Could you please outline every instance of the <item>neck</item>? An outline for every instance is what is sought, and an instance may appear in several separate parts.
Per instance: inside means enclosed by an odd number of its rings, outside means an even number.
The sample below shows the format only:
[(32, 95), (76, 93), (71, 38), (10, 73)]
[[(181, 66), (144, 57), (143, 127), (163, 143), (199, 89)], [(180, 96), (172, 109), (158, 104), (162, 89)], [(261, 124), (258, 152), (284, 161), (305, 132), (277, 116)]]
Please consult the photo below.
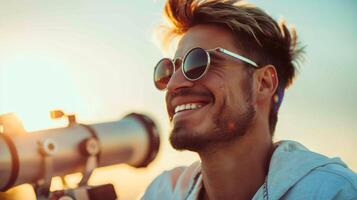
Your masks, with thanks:
[(272, 141), (270, 135), (265, 132), (250, 131), (243, 136), (234, 141), (210, 148), (206, 148), (204, 151), (198, 152), (202, 162), (203, 189), (203, 198), (212, 200), (217, 199), (252, 199), (255, 193), (264, 182), (267, 174), (273, 147)]

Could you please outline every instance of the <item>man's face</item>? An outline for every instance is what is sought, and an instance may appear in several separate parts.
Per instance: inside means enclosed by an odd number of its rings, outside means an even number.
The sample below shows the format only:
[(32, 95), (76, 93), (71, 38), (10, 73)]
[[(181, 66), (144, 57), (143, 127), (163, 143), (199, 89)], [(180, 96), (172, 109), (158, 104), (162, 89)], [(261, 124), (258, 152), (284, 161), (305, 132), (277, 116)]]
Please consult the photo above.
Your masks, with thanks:
[[(170, 138), (170, 141), (174, 148), (182, 150), (185, 149), (196, 151), (203, 149), (215, 144), (221, 144), (244, 135), (255, 115), (255, 110), (252, 101), (252, 80), (251, 76), (243, 63), (226, 55), (215, 52), (215, 56), (211, 56), (211, 64), (209, 69), (205, 76), (198, 80), (193, 82), (186, 80), (180, 68), (173, 75), (167, 86), (166, 100), (167, 108), (173, 127)], [(179, 43), (175, 58), (183, 58), (186, 53), (191, 49), (195, 47), (200, 47), (206, 49), (212, 49), (217, 47), (221, 47), (233, 52), (240, 54), (240, 52), (235, 46), (231, 33), (220, 27), (209, 25), (198, 25), (191, 28), (182, 38)], [(200, 108), (189, 110), (185, 110), (175, 113), (176, 106), (194, 104)]]

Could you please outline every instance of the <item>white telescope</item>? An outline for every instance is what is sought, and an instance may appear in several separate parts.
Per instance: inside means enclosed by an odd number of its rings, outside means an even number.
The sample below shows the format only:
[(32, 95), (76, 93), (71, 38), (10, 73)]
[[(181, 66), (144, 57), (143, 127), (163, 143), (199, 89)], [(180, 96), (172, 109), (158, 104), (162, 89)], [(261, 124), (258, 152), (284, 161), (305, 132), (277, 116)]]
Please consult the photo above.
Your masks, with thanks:
[(23, 183), (35, 183), (42, 179), (49, 179), (55, 176), (63, 176), (71, 173), (80, 172), (84, 172), (82, 182), (86, 182), (88, 179), (92, 170), (96, 167), (106, 166), (115, 164), (124, 163), (128, 164), (134, 167), (145, 167), (156, 157), (160, 143), (159, 134), (156, 126), (152, 120), (144, 115), (132, 113), (117, 121), (87, 125), (75, 122), (74, 116), (69, 116), (69, 127), (45, 130), (28, 133), (24, 130), (22, 125), (13, 114), (7, 114), (0, 117), (0, 191), (5, 191), (10, 188)]

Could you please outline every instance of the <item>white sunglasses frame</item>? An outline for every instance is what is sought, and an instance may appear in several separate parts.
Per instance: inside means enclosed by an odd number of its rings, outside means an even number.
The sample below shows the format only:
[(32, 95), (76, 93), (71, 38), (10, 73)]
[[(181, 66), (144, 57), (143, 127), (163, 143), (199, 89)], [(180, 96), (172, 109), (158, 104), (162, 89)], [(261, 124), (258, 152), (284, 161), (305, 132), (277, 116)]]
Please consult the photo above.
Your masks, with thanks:
[[(175, 63), (177, 59), (180, 59), (182, 62), (180, 67), (185, 78), (190, 81), (195, 81), (201, 79), (207, 72), (210, 66), (211, 60), (209, 52), (215, 51), (216, 52), (222, 53), (229, 56), (249, 64), (255, 68), (259, 68), (259, 66), (253, 61), (245, 57), (220, 47), (215, 48), (206, 50), (200, 47), (195, 47), (191, 49), (190, 49), (185, 55), (183, 59), (179, 58), (176, 58), (173, 60), (169, 58), (164, 58), (160, 60), (156, 66), (154, 71), (156, 71), (156, 69), (159, 63), (164, 60), (170, 60), (174, 69), (173, 70), (173, 74), (176, 70), (175, 67), (176, 67)], [(187, 77), (183, 68), (184, 61), (191, 51), (195, 50), (196, 49), (200, 49), (204, 50), (207, 55), (207, 59), (208, 59), (207, 63), (207, 67), (206, 67), (204, 72), (197, 78), (194, 79)], [(159, 90), (163, 90), (167, 89), (167, 85), (164, 89), (160, 89), (156, 86), (155, 79), (154, 80), (155, 85)], [(154, 75), (155, 77), (155, 72)]]

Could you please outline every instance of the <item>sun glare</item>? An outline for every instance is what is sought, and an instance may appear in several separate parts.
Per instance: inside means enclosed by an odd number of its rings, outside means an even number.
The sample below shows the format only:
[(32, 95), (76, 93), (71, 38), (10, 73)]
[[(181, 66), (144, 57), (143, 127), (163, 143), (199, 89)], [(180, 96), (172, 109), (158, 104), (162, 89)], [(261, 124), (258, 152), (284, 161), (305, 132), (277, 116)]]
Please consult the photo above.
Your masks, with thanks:
[(63, 120), (55, 120), (50, 119), (50, 111), (56, 109), (62, 109), (66, 112), (74, 112), (81, 108), (79, 93), (76, 93), (76, 90), (69, 74), (63, 66), (56, 60), (46, 56), (30, 55), (24, 55), (7, 60), (1, 67), (1, 98), (0, 113), (15, 113), (19, 119), (23, 122), (26, 130), (31, 131), (53, 127), (63, 126), (67, 122)]

